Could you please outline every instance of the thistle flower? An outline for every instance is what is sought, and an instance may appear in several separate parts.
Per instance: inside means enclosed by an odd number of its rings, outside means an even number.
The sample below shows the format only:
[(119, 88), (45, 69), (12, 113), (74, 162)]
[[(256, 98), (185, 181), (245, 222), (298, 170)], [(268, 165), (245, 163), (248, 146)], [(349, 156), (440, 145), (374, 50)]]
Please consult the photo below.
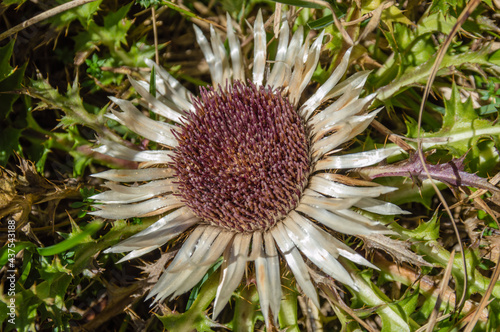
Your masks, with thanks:
[(148, 81), (129, 81), (148, 104), (151, 111), (167, 120), (158, 122), (144, 115), (130, 101), (110, 98), (122, 111), (112, 110), (108, 116), (145, 138), (159, 143), (159, 150), (138, 150), (104, 139), (96, 151), (114, 157), (141, 162), (138, 170), (109, 170), (93, 176), (106, 179), (109, 190), (91, 197), (100, 204), (93, 214), (107, 219), (118, 219), (161, 215), (150, 227), (107, 250), (111, 253), (129, 252), (121, 261), (132, 259), (156, 249), (185, 232), (189, 235), (148, 296), (157, 302), (183, 294), (193, 288), (222, 255), (223, 261), (213, 312), (216, 318), (240, 283), (248, 263), (253, 262), (261, 309), (266, 322), (270, 324), (270, 312), (277, 318), (281, 301), (280, 257), (285, 260), (302, 291), (319, 307), (318, 296), (308, 271), (311, 262), (328, 275), (354, 289), (358, 288), (351, 276), (338, 260), (340, 256), (364, 266), (377, 268), (348, 246), (324, 230), (321, 225), (342, 234), (359, 235), (390, 232), (383, 225), (356, 212), (360, 209), (379, 214), (397, 214), (402, 212), (398, 207), (374, 198), (396, 189), (349, 178), (334, 171), (372, 165), (392, 154), (394, 150), (384, 149), (347, 155), (335, 155), (340, 146), (364, 130), (379, 112), (365, 113), (376, 95), (358, 98), (369, 72), (360, 72), (338, 84), (347, 69), (351, 48), (347, 51), (335, 71), (303, 104), (299, 102), (317, 66), (324, 36), (324, 31), (311, 43), (300, 26), (291, 36), (286, 20), (281, 26), (275, 59), (268, 58), (263, 18), (259, 11), (254, 26), (254, 52), (251, 75), (247, 75), (241, 48), (228, 15), (227, 39), (229, 52), (225, 49), (220, 33), (210, 28), (210, 43), (200, 29), (194, 25), (197, 41), (208, 63), (213, 85), (194, 96), (166, 71), (151, 61), (145, 61), (156, 73), (157, 98), (148, 93)]

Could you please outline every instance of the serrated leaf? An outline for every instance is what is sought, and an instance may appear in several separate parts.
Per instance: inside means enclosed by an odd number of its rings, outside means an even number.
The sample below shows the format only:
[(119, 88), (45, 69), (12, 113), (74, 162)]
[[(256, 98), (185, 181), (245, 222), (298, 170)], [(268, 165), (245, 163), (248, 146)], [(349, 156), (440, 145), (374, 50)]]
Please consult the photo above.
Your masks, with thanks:
[(0, 81), (4, 79), (6, 77), (11, 74), (12, 70), (12, 68), (10, 65), (10, 60), (15, 42), (15, 39), (12, 39), (8, 44), (2, 47), (0, 47)]
[(86, 226), (84, 230), (80, 232), (72, 233), (69, 238), (59, 243), (49, 247), (41, 248), (36, 249), (41, 256), (49, 256), (61, 253), (70, 249), (76, 246), (93, 241), (91, 237), (94, 234), (104, 225), (102, 222), (97, 222), (90, 223), (90, 224)]
[(65, 113), (65, 117), (62, 118), (60, 122), (60, 126), (69, 126), (77, 124), (81, 124), (94, 129), (99, 126), (96, 115), (88, 113), (83, 105), (83, 102), (80, 96), (80, 92), (78, 82), (75, 81), (72, 85), (69, 85), (66, 94), (62, 94), (56, 89), (52, 87), (46, 79), (39, 77), (39, 79), (31, 81), (31, 86), (26, 89), (25, 93), (31, 97), (40, 99), (42, 102), (38, 104), (38, 107), (42, 107), (46, 106), (61, 110)]
[(120, 9), (115, 12), (109, 14), (105, 17), (104, 18), (104, 27), (108, 29), (112, 28), (112, 27), (120, 24), (124, 22), (119, 22), (122, 21), (125, 17), (133, 3), (133, 2), (128, 3), (130, 4), (120, 7)]
[(399, 306), (403, 309), (407, 316), (408, 317), (415, 312), (415, 310), (417, 307), (419, 299), (419, 294), (418, 289), (414, 291), (414, 292), (398, 302)]
[(27, 64), (27, 63), (20, 67), (15, 69), (6, 77), (0, 80), (0, 121), (4, 120), (9, 114), (12, 110), (12, 106), (15, 101), (19, 96), (18, 94), (10, 93), (4, 93), (6, 92), (10, 92), (20, 88), (21, 84)]
[(472, 105), (470, 98), (469, 97), (464, 104), (461, 100), (460, 94), (457, 87), (455, 83), (453, 83), (452, 88), (452, 92), (451, 96), (449, 100), (444, 100), (446, 112), (443, 118), (443, 122), (441, 132), (444, 132), (454, 130), (466, 129), (470, 128), (472, 122), (478, 118), (478, 117)]
[(62, 301), (67, 287), (72, 279), (72, 276), (68, 274), (64, 274), (60, 273), (57, 277), (49, 281), (45, 281), (39, 284), (34, 288), (34, 292), (36, 296), (37, 296), (45, 302), (50, 305), (55, 305), (59, 307), (63, 307), (64, 302)]
[(57, 256), (53, 258), (47, 258), (45, 257), (41, 259), (41, 264), (38, 271), (42, 279), (46, 281), (51, 281), (58, 277), (62, 274), (71, 274), (71, 270), (62, 265), (61, 261)]
[(429, 221), (421, 223), (416, 229), (403, 231), (403, 233), (416, 240), (432, 241), (437, 239), (439, 236), (439, 230), (440, 224), (438, 216), (438, 210), (436, 210), (432, 217)]
[(456, 18), (452, 16), (448, 16), (443, 12), (437, 12), (423, 18), (419, 23), (416, 32), (418, 36), (428, 33), (439, 32), (445, 34), (449, 34), (453, 28), (456, 23)]
[[(128, 31), (132, 25), (133, 21), (126, 18), (126, 16), (133, 2), (125, 6), (121, 7), (118, 11), (111, 13), (104, 17), (104, 25), (101, 26), (90, 20), (87, 30), (81, 32), (73, 38), (76, 44), (76, 50), (79, 51), (94, 49), (98, 45), (103, 44), (109, 47), (112, 54), (115, 54), (115, 48), (119, 49), (121, 44), (128, 44), (126, 39)], [(121, 58), (122, 61), (127, 59), (122, 56), (117, 55), (116, 58)], [(128, 65), (133, 65), (132, 63), (126, 63)]]
[[(135, 66), (144, 66), (144, 58), (152, 58), (155, 54), (155, 49), (154, 45), (147, 43), (146, 38), (141, 38), (138, 42), (130, 46), (130, 50), (128, 51), (128, 55), (133, 59), (137, 59)], [(163, 44), (159, 45), (158, 49), (161, 50), (166, 46)], [(116, 75), (115, 76), (115, 81), (117, 80)], [(120, 84), (119, 80), (117, 83)]]
[(412, 26), (413, 25), (414, 25), (403, 13), (398, 7), (394, 6), (390, 6), (390, 7), (383, 11), (381, 17), (382, 22), (387, 23), (385, 24), (399, 23)]
[(498, 50), (494, 52), (489, 56), (488, 61), (498, 66), (500, 66), (500, 50)]
[(83, 27), (87, 28), (92, 20), (93, 15), (98, 11), (102, 0), (94, 1), (93, 2), (78, 6), (69, 10), (65, 11), (58, 15), (50, 19), (54, 28), (61, 30), (64, 28), (69, 26), (69, 24), (75, 20), (78, 20)]

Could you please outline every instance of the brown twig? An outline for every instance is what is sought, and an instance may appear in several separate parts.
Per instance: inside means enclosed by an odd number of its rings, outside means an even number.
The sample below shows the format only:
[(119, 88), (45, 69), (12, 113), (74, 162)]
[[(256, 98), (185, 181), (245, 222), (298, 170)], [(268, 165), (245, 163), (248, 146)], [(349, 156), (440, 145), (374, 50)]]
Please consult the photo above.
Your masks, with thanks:
[(403, 149), (407, 152), (414, 151), (414, 148), (403, 140), (403, 138), (395, 134), (381, 123), (376, 120), (371, 121), (371, 126), (382, 134), (386, 136), (389, 140), (397, 145)]
[(450, 279), (455, 255), (455, 250), (453, 250), (450, 255), (450, 258), (439, 286), (439, 291), (438, 296), (434, 308), (428, 321), (426, 332), (432, 332), (434, 328), (437, 321), (438, 315), (440, 308), (442, 302), (446, 291), (448, 287), (449, 279)]

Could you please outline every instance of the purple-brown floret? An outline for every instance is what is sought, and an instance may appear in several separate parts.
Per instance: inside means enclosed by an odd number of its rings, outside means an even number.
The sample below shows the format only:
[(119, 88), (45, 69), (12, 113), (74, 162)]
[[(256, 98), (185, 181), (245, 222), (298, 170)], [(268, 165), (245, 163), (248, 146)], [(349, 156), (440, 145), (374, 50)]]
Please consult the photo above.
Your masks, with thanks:
[(238, 232), (249, 232), (269, 229), (286, 216), (289, 211), (296, 207), (310, 172), (309, 144), (303, 120), (285, 97), (268, 87), (257, 87), (250, 82), (246, 84), (237, 81), (232, 86), (217, 90), (213, 88), (201, 89), (200, 96), (193, 101), (196, 110), (188, 114), (178, 130), (174, 133), (179, 143), (175, 153), (173, 165), (178, 179), (179, 193), (186, 205), (207, 223)]

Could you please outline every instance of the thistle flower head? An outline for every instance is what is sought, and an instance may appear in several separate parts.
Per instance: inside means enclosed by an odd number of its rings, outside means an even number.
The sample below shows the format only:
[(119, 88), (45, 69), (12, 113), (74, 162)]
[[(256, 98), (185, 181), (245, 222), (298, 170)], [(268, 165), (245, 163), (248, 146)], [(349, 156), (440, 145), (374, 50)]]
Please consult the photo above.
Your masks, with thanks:
[(338, 84), (346, 71), (351, 49), (347, 51), (335, 71), (310, 97), (302, 95), (317, 67), (324, 35), (323, 31), (311, 44), (300, 26), (291, 36), (286, 20), (281, 26), (275, 58), (267, 56), (266, 35), (260, 11), (254, 25), (254, 51), (251, 75), (246, 72), (240, 44), (228, 16), (227, 40), (230, 50), (225, 49), (220, 33), (211, 28), (209, 42), (201, 30), (195, 26), (196, 38), (209, 66), (213, 85), (195, 96), (163, 69), (150, 61), (145, 62), (156, 70), (157, 97), (148, 93), (148, 82), (129, 79), (152, 111), (166, 120), (156, 121), (143, 114), (129, 101), (112, 98), (122, 111), (112, 110), (108, 117), (121, 123), (145, 138), (160, 143), (158, 150), (140, 150), (102, 139), (98, 152), (142, 163), (138, 170), (111, 170), (93, 175), (107, 180), (109, 190), (91, 197), (100, 203), (94, 215), (112, 219), (159, 215), (158, 221), (143, 231), (110, 248), (108, 252), (129, 252), (121, 261), (138, 257), (189, 231), (189, 235), (148, 296), (160, 301), (185, 293), (195, 286), (222, 255), (223, 261), (213, 314), (217, 316), (240, 283), (248, 264), (253, 264), (261, 308), (267, 324), (271, 322), (270, 313), (277, 317), (281, 301), (280, 259), (284, 259), (303, 292), (319, 307), (319, 301), (308, 271), (308, 264), (314, 264), (326, 274), (355, 289), (356, 284), (337, 258), (343, 257), (361, 265), (376, 267), (324, 229), (323, 225), (335, 232), (356, 235), (389, 232), (382, 224), (357, 213), (359, 209), (381, 214), (396, 214), (402, 212), (398, 207), (374, 198), (396, 189), (353, 180), (334, 171), (372, 165), (395, 153), (391, 148), (348, 155), (336, 155), (336, 150), (366, 128), (378, 112), (365, 113), (375, 95), (358, 98), (369, 72), (360, 72)]
[(185, 122), (175, 134), (179, 144), (175, 152), (173, 166), (178, 183), (179, 194), (186, 205), (198, 216), (211, 225), (237, 232), (248, 232), (268, 230), (285, 217), (298, 203), (310, 172), (309, 146), (304, 123), (287, 99), (277, 91), (256, 86), (250, 81), (246, 84), (236, 80), (231, 87), (224, 89), (202, 89), (199, 97), (194, 100), (195, 111), (187, 115)]

